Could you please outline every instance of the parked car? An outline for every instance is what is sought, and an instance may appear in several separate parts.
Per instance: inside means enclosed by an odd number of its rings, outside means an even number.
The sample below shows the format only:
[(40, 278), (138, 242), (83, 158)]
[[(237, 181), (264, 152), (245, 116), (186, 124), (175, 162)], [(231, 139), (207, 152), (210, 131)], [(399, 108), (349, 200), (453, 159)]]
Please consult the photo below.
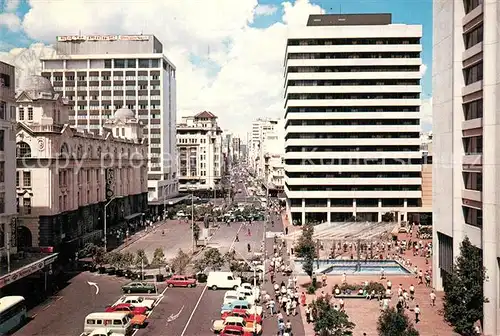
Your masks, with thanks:
[(235, 301), (241, 300), (245, 300), (246, 298), (246, 296), (242, 293), (240, 293), (236, 291), (228, 291), (226, 292), (225, 292), (223, 300), (223, 305), (228, 305)]
[(253, 333), (258, 335), (262, 333), (262, 326), (258, 324), (254, 324), (253, 322), (246, 322), (243, 318), (239, 317), (228, 317), (224, 320), (217, 320), (213, 322), (212, 330), (216, 333), (220, 333), (227, 326), (235, 326), (242, 327), (244, 332)]
[(170, 287), (195, 287), (196, 285), (196, 279), (183, 275), (174, 275), (166, 281), (167, 285)]
[(261, 316), (263, 311), (262, 306), (252, 305), (247, 301), (245, 300), (239, 300), (237, 301), (233, 301), (231, 304), (227, 305), (223, 305), (221, 308), (221, 314), (222, 316), (225, 312), (229, 312), (235, 309), (241, 309), (245, 310), (250, 314), (256, 314)]
[(128, 293), (149, 293), (148, 294), (157, 292), (157, 289), (155, 285), (150, 283), (144, 282), (132, 282), (122, 286), (123, 293)]
[(262, 324), (262, 318), (260, 315), (254, 314), (249, 314), (246, 310), (242, 309), (233, 309), (232, 311), (228, 311), (224, 313), (221, 315), (221, 319), (224, 320), (228, 317), (230, 316), (241, 317), (247, 322), (255, 322), (259, 324)]
[(228, 325), (230, 326), (226, 326), (220, 333), (221, 336), (252, 336), (252, 333), (245, 332), (242, 326), (236, 326)]
[(141, 314), (144, 315), (148, 312), (146, 307), (136, 307), (129, 303), (119, 303), (121, 304), (114, 305), (107, 308), (106, 308), (105, 312), (129, 312), (135, 315)]
[(139, 296), (122, 296), (114, 305), (125, 303), (128, 303), (134, 305), (132, 306), (141, 307), (145, 307), (149, 310), (150, 310), (155, 306), (156, 302), (156, 298), (151, 298), (151, 299)]

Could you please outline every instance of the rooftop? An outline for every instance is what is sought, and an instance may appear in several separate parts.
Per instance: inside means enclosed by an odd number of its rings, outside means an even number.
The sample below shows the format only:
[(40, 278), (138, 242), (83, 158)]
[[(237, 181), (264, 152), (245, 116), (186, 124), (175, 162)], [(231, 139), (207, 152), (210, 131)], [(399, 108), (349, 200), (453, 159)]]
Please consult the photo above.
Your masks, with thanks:
[[(364, 240), (377, 240), (391, 232), (398, 223), (386, 222), (377, 223), (375, 222), (333, 222), (331, 223), (325, 223), (314, 226), (314, 234), (313, 239), (322, 240), (324, 239), (331, 240), (335, 239), (340, 240), (349, 240), (354, 241), (359, 239)], [(286, 239), (295, 240), (301, 236), (302, 232), (301, 230), (297, 230), (290, 233), (286, 236)]]
[(307, 22), (307, 26), (352, 26), (375, 25), (388, 25), (392, 23), (392, 14), (388, 13), (379, 13), (377, 14), (314, 14), (310, 15)]

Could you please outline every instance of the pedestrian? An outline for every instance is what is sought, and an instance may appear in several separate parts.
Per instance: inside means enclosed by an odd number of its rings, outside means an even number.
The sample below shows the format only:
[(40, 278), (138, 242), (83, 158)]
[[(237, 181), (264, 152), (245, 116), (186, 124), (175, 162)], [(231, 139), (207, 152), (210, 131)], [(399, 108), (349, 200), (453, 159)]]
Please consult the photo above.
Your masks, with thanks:
[(292, 311), (292, 315), (295, 316), (297, 315), (297, 306), (298, 304), (296, 300), (293, 300), (291, 304)]
[(430, 294), (431, 306), (435, 306), (436, 297), (437, 297), (433, 289)]
[(413, 301), (415, 297), (415, 288), (413, 284), (411, 284), (409, 288), (410, 295), (410, 299)]
[(420, 316), (421, 312), (419, 306), (420, 305), (416, 305), (414, 309), (415, 317), (415, 323), (417, 324), (420, 320)]
[(251, 251), (251, 246), (249, 242), (247, 245), (247, 250), (249, 254)]
[(239, 242), (239, 238), (238, 234), (236, 234), (235, 241), (235, 242)]
[(304, 310), (305, 312), (306, 317), (306, 321), (309, 325), (311, 322), (310, 316), (311, 312), (311, 311), (309, 307), (310, 306), (306, 306)]
[(251, 236), (251, 231), (249, 227), (247, 230), (247, 235), (250, 236)]
[(302, 292), (300, 297), (300, 301), (302, 306), (306, 306), (306, 296), (304, 292)]
[(289, 320), (288, 319), (285, 325), (285, 332), (290, 333), (291, 333), (292, 329), (291, 321)]

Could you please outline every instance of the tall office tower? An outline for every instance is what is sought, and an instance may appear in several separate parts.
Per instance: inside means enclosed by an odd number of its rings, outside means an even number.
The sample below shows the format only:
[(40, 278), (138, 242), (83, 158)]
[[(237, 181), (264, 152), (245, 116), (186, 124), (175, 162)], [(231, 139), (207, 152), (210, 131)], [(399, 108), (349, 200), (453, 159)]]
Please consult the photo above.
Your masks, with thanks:
[(434, 284), (438, 289), (442, 289), (444, 277), (451, 271), (454, 260), (459, 254), (459, 246), (466, 235), (473, 244), (482, 250), (487, 279), (484, 284), (484, 294), (488, 301), (484, 303), (483, 335), (500, 335), (499, 268), (500, 247), (499, 240), (500, 202), (498, 195), (500, 180), (500, 135), (499, 116), (500, 78), (498, 33), (500, 4), (493, 1), (469, 0), (447, 0), (434, 3), (433, 108), (435, 112), (433, 121), (434, 181), (433, 217), (435, 249), (433, 249)]
[(148, 138), (149, 148), (148, 179), (148, 201), (156, 201), (176, 195), (178, 190), (176, 147), (176, 89), (175, 66), (163, 55), (163, 46), (154, 35), (113, 35), (111, 36), (58, 36), (56, 44), (57, 59), (42, 59), (42, 75), (52, 81), (54, 89), (70, 100), (70, 124), (80, 129), (100, 133), (105, 122), (114, 112), (122, 107), (132, 110), (144, 125), (144, 136)]
[(410, 220), (413, 214), (418, 215), (421, 204), (421, 171), (420, 134), (421, 78), (421, 45), (422, 27), (418, 25), (392, 24), (391, 14), (359, 14), (329, 15), (310, 15), (306, 27), (291, 30), (287, 42), (285, 72), (286, 101), (285, 106), (285, 190), (287, 197), (289, 215), (296, 224), (311, 222), (339, 222), (353, 219), (380, 222), (385, 214), (392, 214)]
[(263, 142), (267, 134), (274, 131), (278, 124), (278, 120), (274, 119), (266, 118), (257, 118), (252, 124), (252, 131), (250, 134), (249, 162), (251, 171), (258, 177), (264, 178), (263, 146)]

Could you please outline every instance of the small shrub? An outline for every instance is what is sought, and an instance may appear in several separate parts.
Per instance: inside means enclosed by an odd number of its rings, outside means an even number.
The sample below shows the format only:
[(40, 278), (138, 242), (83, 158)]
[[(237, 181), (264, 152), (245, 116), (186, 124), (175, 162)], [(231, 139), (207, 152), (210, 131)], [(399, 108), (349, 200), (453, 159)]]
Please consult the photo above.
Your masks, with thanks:
[(341, 284), (340, 287), (339, 287), (341, 291), (348, 290), (354, 291), (355, 290), (359, 290), (362, 286), (358, 284), (351, 284), (345, 283)]
[(307, 286), (307, 293), (310, 294), (315, 294), (316, 290), (316, 287), (312, 285), (311, 284), (308, 288)]
[(316, 290), (318, 288), (318, 284), (317, 279), (315, 276), (312, 278), (312, 288), (313, 286)]
[(375, 289), (375, 293), (377, 293), (381, 292), (385, 293), (386, 288), (385, 287), (382, 283), (378, 282), (369, 282), (369, 283), (366, 289), (368, 293), (371, 293), (373, 289), (374, 291)]

